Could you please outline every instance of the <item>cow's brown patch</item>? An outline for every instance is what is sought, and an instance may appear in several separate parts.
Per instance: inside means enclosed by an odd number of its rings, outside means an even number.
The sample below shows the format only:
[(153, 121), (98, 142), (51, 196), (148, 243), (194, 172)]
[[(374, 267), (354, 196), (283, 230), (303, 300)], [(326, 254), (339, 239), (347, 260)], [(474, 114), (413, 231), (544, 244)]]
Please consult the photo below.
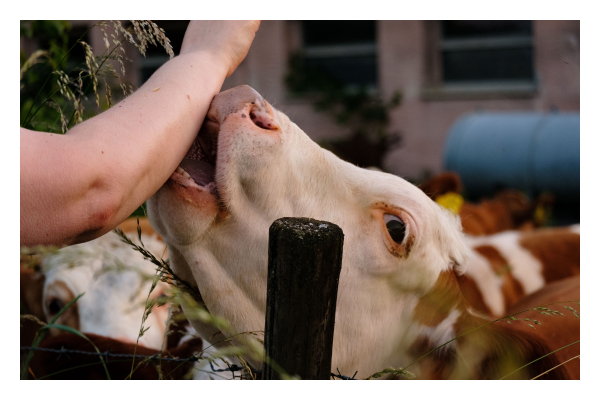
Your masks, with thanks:
[(180, 307), (176, 305), (171, 305), (170, 310), (171, 314), (169, 320), (169, 324), (167, 327), (168, 332), (166, 347), (167, 349), (171, 349), (177, 347), (182, 339), (187, 333), (187, 328), (191, 326), (190, 322), (188, 321)]
[(419, 301), (414, 311), (414, 320), (422, 325), (431, 327), (436, 326), (446, 319), (452, 310), (463, 306), (463, 299), (457, 279), (456, 274), (450, 270), (448, 271), (443, 271), (438, 278), (433, 288), (424, 296)]
[(460, 214), (461, 222), (464, 233), (475, 236), (485, 235), (486, 233), (484, 226), (476, 215), (468, 209), (470, 205), (466, 204), (467, 205), (466, 209), (464, 204), (461, 209)]
[[(546, 340), (539, 334), (539, 330), (535, 330), (528, 326), (525, 321), (514, 321), (510, 325), (503, 320), (490, 325), (483, 326), (488, 320), (464, 314), (457, 322), (457, 335), (465, 334), (457, 340), (457, 350), (460, 359), (465, 361), (467, 368), (454, 370), (451, 377), (455, 379), (499, 379), (509, 374), (508, 379), (530, 379), (550, 370), (561, 362), (558, 353), (550, 354), (552, 350)], [(575, 378), (568, 372), (566, 368), (560, 367), (549, 372), (537, 379), (564, 379)], [(518, 371), (517, 369), (541, 357), (541, 359)]]
[(565, 228), (563, 229), (540, 230), (529, 234), (524, 234), (520, 240), (520, 245), (532, 253), (542, 264), (544, 278), (547, 282), (551, 282), (580, 274), (580, 235)]
[(473, 235), (484, 235), (491, 234), (507, 230), (513, 229), (514, 227), (510, 213), (504, 204), (491, 200), (487, 200), (478, 204), (468, 203), (464, 203), (459, 214), (461, 218), (464, 232)]
[[(446, 346), (419, 361), (420, 377), (426, 379), (499, 379), (532, 361), (540, 359), (515, 373), (508, 376), (508, 379), (530, 379), (548, 371), (549, 372), (538, 379), (578, 379), (577, 375), (567, 367), (562, 367), (549, 371), (564, 360), (558, 353), (548, 355), (555, 348), (539, 328), (534, 330), (528, 325), (528, 321), (513, 321), (512, 325), (504, 321), (488, 324), (489, 320), (478, 317), (463, 311), (454, 326), (457, 339), (455, 349)], [(420, 300), (415, 310), (415, 318), (422, 324), (428, 326), (436, 326), (444, 320), (452, 309), (463, 310), (462, 299), (458, 286), (456, 275), (451, 270), (441, 274), (433, 289)], [(436, 348), (429, 338), (420, 335), (409, 352), (412, 356), (417, 358)], [(578, 330), (569, 329), (569, 340), (573, 341), (577, 340)]]
[[(42, 321), (47, 322), (43, 310), (43, 289), (45, 278), (43, 272), (36, 272), (32, 269), (22, 269), (20, 273), (20, 294), (21, 314), (30, 314)], [(31, 346), (35, 337), (36, 331), (40, 326), (39, 323), (30, 319), (22, 319), (20, 323), (20, 346)]]
[(502, 292), (506, 309), (524, 296), (525, 292), (520, 282), (514, 277), (510, 271), (510, 266), (508, 262), (499, 252), (495, 247), (487, 245), (479, 246), (474, 249), (476, 251), (488, 260), (494, 272), (503, 279)]
[(461, 291), (466, 301), (472, 308), (481, 313), (485, 315), (492, 315), (491, 311), (484, 302), (482, 293), (476, 283), (470, 278), (466, 275), (461, 275), (456, 277), (461, 290)]
[(21, 305), (24, 314), (31, 314), (42, 320), (45, 320), (42, 303), (43, 288), (45, 281), (45, 275), (41, 272), (35, 272), (31, 269), (21, 269), (20, 276), (20, 295)]
[[(159, 353), (158, 349), (147, 348), (143, 346), (124, 342), (111, 338), (89, 333), (85, 333), (91, 343), (87, 339), (68, 333), (48, 338), (41, 342), (40, 347), (58, 350), (82, 351), (90, 354), (75, 353), (36, 352), (31, 362), (30, 373), (39, 378), (48, 375), (49, 379), (89, 380), (96, 379), (107, 379), (107, 373), (99, 359), (99, 355), (94, 354), (98, 349), (101, 353), (141, 355), (149, 357)], [(162, 370), (162, 376), (168, 379), (183, 379), (186, 374), (194, 365), (192, 361), (184, 362), (190, 357), (202, 350), (202, 339), (193, 339), (162, 354), (166, 356), (182, 358), (182, 363), (169, 362), (157, 363), (144, 363), (142, 358), (137, 359), (133, 363), (130, 358), (125, 362), (120, 362), (124, 359), (108, 355), (104, 356), (106, 361), (106, 368), (111, 379), (120, 380), (127, 379), (132, 371), (131, 379), (159, 379), (158, 367)]]
[[(456, 354), (454, 347), (444, 346), (418, 361), (416, 365), (419, 369), (419, 378), (424, 379), (434, 379), (436, 380), (447, 379), (455, 358)], [(413, 344), (409, 347), (409, 354), (413, 359), (418, 359), (430, 352), (436, 348), (435, 344), (431, 342), (430, 338), (424, 335), (420, 335)]]
[[(559, 311), (564, 315), (545, 315), (533, 310), (524, 312), (516, 316), (522, 320), (512, 324), (520, 323), (525, 328), (530, 328), (523, 319), (537, 320), (543, 325), (531, 324), (535, 326), (535, 333), (556, 349), (569, 345), (580, 339), (580, 319), (570, 310), (563, 308), (563, 306), (571, 307), (579, 316), (580, 312), (579, 298), (580, 300), (580, 280), (579, 275), (551, 283), (539, 290), (525, 297), (515, 304), (507, 311), (507, 315), (545, 305), (551, 309)], [(561, 363), (580, 355), (580, 342), (560, 350), (556, 354)], [(574, 379), (580, 376), (580, 360), (576, 358), (566, 363), (565, 367)], [(559, 302), (561, 304), (548, 305)]]

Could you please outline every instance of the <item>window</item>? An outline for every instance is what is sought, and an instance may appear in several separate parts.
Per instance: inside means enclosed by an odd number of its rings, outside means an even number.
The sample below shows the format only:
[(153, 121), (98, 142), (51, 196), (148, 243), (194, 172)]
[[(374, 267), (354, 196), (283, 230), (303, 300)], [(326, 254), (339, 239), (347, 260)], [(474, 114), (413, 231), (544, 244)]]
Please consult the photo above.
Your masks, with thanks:
[(441, 21), (429, 26), (432, 35), (438, 36), (432, 40), (434, 54), (430, 57), (431, 85), (438, 93), (442, 92), (446, 94), (492, 93), (515, 94), (519, 95), (532, 94), (535, 90), (534, 52), (531, 21)]
[(441, 45), (443, 78), (444, 82), (468, 82), (525, 80), (532, 81), (534, 77), (533, 70), (533, 53), (531, 21), (442, 21), (442, 38)]
[(303, 21), (302, 24), (304, 52), (307, 66), (321, 68), (345, 84), (358, 86), (377, 87), (376, 31), (376, 21)]

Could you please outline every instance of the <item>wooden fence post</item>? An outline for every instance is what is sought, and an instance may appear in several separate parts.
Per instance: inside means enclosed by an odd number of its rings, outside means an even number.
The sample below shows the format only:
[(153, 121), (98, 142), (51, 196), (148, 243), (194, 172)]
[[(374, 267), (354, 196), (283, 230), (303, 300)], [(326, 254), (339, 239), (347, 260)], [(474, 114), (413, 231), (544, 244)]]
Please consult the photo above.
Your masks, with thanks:
[[(304, 379), (330, 380), (333, 338), (337, 293), (342, 261), (343, 237), (342, 229), (333, 223), (306, 218), (280, 218), (271, 225), (269, 232), (267, 300), (264, 343), (267, 357), (272, 360), (288, 374), (297, 375)], [(262, 380), (280, 379), (279, 373), (265, 363), (262, 372)]]

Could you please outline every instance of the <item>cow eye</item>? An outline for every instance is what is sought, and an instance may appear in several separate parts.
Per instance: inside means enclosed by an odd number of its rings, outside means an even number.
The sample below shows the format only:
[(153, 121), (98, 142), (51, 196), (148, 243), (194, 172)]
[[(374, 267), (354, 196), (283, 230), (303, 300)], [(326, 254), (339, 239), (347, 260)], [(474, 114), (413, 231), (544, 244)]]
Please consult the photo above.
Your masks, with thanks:
[(61, 300), (55, 298), (51, 300), (48, 306), (49, 311), (52, 315), (56, 314), (63, 308), (63, 304)]
[(401, 244), (404, 240), (406, 232), (406, 227), (403, 221), (398, 217), (394, 215), (388, 214), (384, 214), (384, 221), (386, 224), (387, 229), (390, 236), (395, 243)]

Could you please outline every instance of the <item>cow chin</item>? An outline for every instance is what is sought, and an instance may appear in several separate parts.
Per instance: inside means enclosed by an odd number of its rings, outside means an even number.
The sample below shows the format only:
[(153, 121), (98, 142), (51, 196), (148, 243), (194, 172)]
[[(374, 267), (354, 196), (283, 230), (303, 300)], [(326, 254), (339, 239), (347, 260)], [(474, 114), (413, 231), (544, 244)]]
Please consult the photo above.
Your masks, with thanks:
[(172, 180), (170, 180), (157, 191), (147, 202), (148, 217), (156, 231), (165, 238), (169, 238), (169, 243), (184, 245), (197, 241), (202, 234), (207, 231), (219, 213), (218, 198), (213, 194), (201, 191), (195, 188), (190, 189), (183, 187)]
[(148, 202), (149, 217), (156, 230), (173, 244), (189, 244), (197, 240), (213, 224), (218, 224), (228, 219), (232, 210), (246, 210), (246, 204), (241, 204), (258, 192), (265, 190), (265, 183), (261, 177), (268, 176), (268, 170), (277, 163), (282, 143), (282, 131), (277, 121), (281, 116), (256, 92), (248, 86), (241, 86), (221, 93), (214, 98), (205, 120), (195, 141), (178, 168), (166, 183)]

